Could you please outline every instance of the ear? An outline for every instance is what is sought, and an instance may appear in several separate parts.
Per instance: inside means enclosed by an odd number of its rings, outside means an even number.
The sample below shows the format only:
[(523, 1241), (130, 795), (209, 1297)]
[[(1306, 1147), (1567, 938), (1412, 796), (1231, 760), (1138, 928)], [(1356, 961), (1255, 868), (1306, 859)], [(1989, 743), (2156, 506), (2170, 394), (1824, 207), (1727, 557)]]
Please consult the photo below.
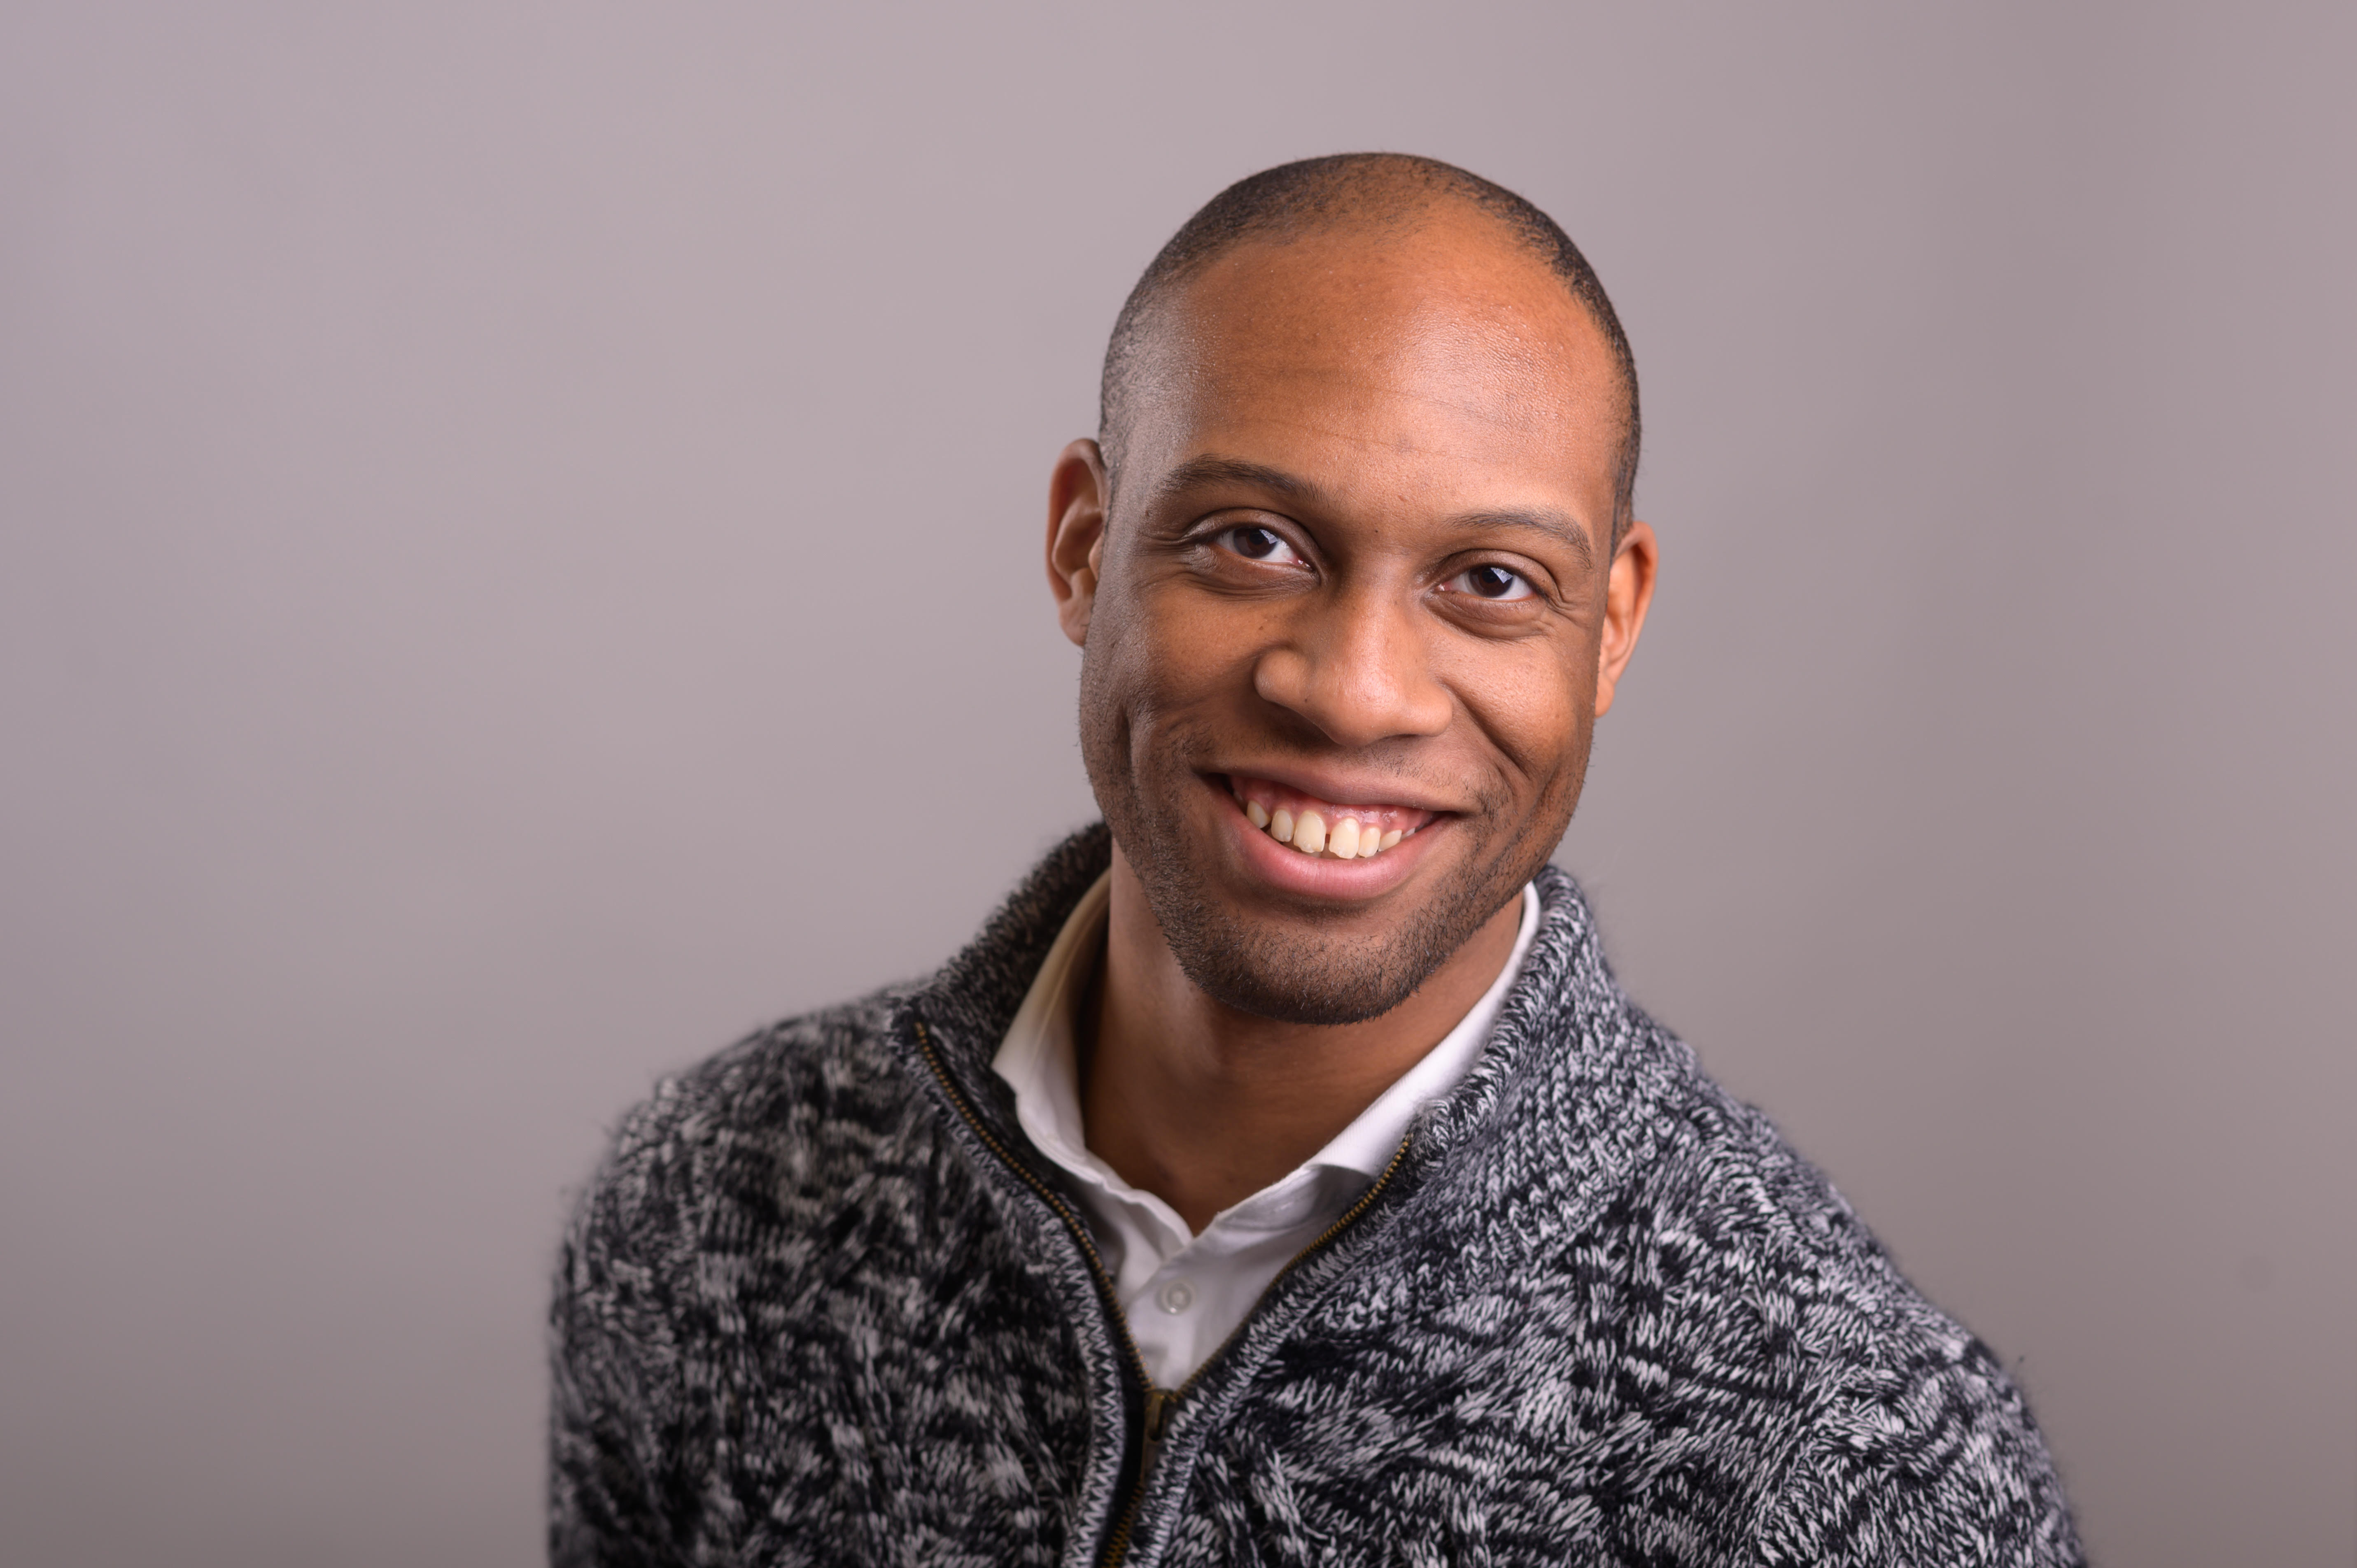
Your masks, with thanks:
[(1595, 714), (1600, 717), (1610, 709), (1620, 678), (1632, 655), (1653, 594), (1658, 559), (1658, 544), (1652, 530), (1642, 521), (1633, 521), (1619, 543), (1609, 572), (1600, 643)]
[(1060, 454), (1051, 477), (1046, 545), (1046, 564), (1051, 592), (1057, 600), (1059, 621), (1066, 636), (1077, 645), (1085, 643), (1103, 562), (1109, 485), (1102, 454), (1096, 441), (1082, 438), (1070, 444)]

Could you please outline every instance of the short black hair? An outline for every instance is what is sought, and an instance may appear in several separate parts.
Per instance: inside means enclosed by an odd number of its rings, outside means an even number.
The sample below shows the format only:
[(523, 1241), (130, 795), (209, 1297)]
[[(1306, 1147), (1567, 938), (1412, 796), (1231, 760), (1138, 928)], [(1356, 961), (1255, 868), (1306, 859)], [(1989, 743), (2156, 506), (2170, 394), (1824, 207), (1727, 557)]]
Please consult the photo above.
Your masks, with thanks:
[(1354, 152), (1291, 162), (1249, 176), (1222, 190), (1185, 222), (1150, 263), (1127, 297), (1108, 342), (1101, 381), (1100, 441), (1109, 471), (1118, 471), (1125, 433), (1131, 372), (1147, 338), (1157, 306), (1232, 248), (1249, 242), (1280, 242), (1343, 225), (1410, 227), (1438, 203), (1468, 203), (1500, 222), (1512, 238), (1547, 265), (1601, 329), (1611, 347), (1623, 387), (1625, 423), (1616, 480), (1613, 541), (1615, 546), (1631, 514), (1641, 438), (1637, 373), (1628, 338), (1597, 274), (1570, 238), (1546, 213), (1520, 195), (1446, 162), (1405, 154)]

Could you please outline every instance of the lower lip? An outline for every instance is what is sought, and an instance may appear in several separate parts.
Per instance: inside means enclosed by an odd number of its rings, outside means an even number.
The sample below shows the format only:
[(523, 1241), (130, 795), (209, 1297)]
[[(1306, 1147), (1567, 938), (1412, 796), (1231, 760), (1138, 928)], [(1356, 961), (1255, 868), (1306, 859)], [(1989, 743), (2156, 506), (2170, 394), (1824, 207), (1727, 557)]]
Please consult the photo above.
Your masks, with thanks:
[(1448, 818), (1441, 817), (1373, 857), (1345, 860), (1324, 854), (1310, 854), (1279, 843), (1264, 830), (1254, 828), (1224, 789), (1215, 786), (1241, 860), (1259, 879), (1290, 894), (1333, 902), (1356, 902), (1381, 897), (1404, 882), (1437, 840)]

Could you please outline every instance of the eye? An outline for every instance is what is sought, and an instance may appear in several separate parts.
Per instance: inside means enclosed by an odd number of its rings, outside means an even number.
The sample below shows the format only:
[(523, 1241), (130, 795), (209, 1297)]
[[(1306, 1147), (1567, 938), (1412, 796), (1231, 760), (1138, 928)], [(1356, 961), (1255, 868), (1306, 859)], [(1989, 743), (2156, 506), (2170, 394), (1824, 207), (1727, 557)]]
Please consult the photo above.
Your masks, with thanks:
[(1503, 566), (1491, 564), (1472, 567), (1450, 579), (1445, 586), (1451, 590), (1492, 602), (1511, 602), (1533, 597), (1536, 591), (1523, 576)]
[(1282, 536), (1265, 526), (1247, 524), (1227, 529), (1216, 537), (1232, 553), (1252, 560), (1281, 564), (1297, 564), (1301, 558)]

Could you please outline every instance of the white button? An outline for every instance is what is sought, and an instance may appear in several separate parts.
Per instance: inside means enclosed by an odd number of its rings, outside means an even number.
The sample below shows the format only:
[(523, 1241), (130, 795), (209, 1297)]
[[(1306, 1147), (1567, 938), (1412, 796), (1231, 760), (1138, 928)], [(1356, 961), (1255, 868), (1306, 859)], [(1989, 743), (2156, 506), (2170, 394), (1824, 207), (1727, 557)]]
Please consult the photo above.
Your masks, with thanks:
[(1164, 1312), (1173, 1315), (1184, 1314), (1195, 1304), (1196, 1294), (1192, 1285), (1184, 1279), (1174, 1279), (1164, 1283), (1157, 1293), (1157, 1302)]

